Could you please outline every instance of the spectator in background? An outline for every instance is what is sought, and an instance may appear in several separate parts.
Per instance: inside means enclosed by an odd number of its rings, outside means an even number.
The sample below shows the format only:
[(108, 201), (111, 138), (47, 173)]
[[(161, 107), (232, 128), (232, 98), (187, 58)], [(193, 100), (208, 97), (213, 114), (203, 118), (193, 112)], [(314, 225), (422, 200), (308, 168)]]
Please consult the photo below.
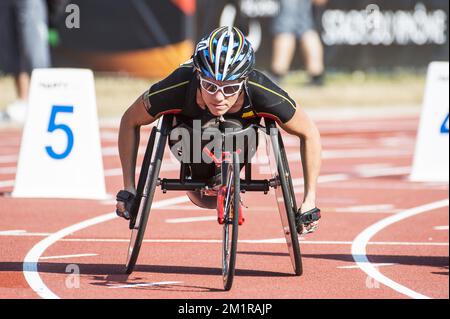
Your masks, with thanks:
[(0, 0), (0, 70), (8, 74), (12, 74), (14, 77), (18, 100), (6, 107), (6, 112), (2, 115), (6, 119), (21, 123), (25, 121), (28, 99), (31, 71), (36, 68), (45, 68), (50, 67), (50, 51), (48, 41), (48, 17), (47, 4), (46, 0)]
[(281, 7), (279, 15), (273, 19), (273, 31), (275, 35), (273, 46), (273, 56), (271, 70), (274, 81), (280, 81), (282, 77), (286, 75), (290, 68), (296, 47), (296, 41), (298, 38), (301, 48), (305, 67), (310, 79), (309, 80), (309, 85), (323, 85), (324, 79), (324, 56), (322, 43), (319, 35), (314, 26), (313, 9), (313, 4), (319, 6), (324, 6), (328, 0), (280, 0)]

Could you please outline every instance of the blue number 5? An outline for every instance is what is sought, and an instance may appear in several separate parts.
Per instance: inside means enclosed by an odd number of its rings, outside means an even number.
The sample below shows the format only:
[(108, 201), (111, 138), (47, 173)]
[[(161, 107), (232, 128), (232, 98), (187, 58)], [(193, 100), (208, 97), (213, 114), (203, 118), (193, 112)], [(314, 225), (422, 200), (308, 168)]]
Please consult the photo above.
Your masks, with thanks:
[(57, 113), (73, 113), (73, 106), (59, 106), (55, 105), (52, 109), (50, 120), (48, 128), (48, 132), (53, 132), (56, 130), (62, 130), (67, 136), (67, 140), (68, 140), (66, 149), (60, 154), (56, 153), (51, 146), (46, 146), (46, 150), (49, 156), (54, 159), (60, 160), (65, 158), (71, 153), (74, 143), (74, 138), (73, 133), (69, 126), (62, 124), (55, 124)]
[(443, 134), (448, 134), (449, 132), (449, 115), (447, 115), (444, 121), (441, 126), (440, 132)]

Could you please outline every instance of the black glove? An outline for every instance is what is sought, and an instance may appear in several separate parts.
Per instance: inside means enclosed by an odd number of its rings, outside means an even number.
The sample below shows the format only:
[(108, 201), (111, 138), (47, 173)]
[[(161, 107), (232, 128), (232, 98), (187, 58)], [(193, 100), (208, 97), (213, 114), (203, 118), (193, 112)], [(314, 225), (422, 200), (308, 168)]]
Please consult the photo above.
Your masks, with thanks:
[(130, 192), (125, 190), (120, 190), (116, 197), (116, 201), (125, 203), (125, 212), (123, 213), (119, 212), (116, 208), (116, 214), (120, 217), (122, 217), (129, 221), (131, 214), (130, 212), (135, 198), (134, 194)]
[(321, 217), (321, 213), (320, 209), (316, 207), (302, 214), (300, 212), (300, 208), (298, 211), (295, 216), (296, 228), (298, 233), (301, 234), (303, 231), (303, 225), (307, 225), (313, 222), (318, 221)]

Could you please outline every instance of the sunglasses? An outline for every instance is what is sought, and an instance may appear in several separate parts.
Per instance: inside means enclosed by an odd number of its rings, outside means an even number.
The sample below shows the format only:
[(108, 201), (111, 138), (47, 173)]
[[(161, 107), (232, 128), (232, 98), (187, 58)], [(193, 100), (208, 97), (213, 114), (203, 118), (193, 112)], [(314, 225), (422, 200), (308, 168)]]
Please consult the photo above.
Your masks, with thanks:
[(229, 84), (221, 86), (220, 86), (212, 82), (205, 79), (200, 76), (200, 83), (203, 89), (212, 95), (216, 93), (220, 89), (224, 95), (224, 96), (229, 97), (234, 95), (238, 93), (241, 89), (244, 83), (244, 81), (239, 82), (241, 83)]

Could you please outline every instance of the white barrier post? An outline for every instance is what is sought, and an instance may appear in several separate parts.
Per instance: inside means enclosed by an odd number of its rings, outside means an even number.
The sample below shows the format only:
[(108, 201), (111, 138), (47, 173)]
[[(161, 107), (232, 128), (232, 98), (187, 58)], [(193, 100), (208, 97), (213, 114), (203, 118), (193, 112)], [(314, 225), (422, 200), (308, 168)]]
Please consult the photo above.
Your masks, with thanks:
[(103, 199), (107, 198), (105, 186), (95, 92), (94, 78), (91, 70), (83, 69), (35, 69), (32, 75), (28, 111), (21, 143), (20, 153), (14, 189), (12, 197), (40, 198), (58, 198)]
[(422, 111), (417, 139), (412, 172), (409, 180), (415, 181), (449, 182), (449, 62), (433, 62), (429, 65)]

